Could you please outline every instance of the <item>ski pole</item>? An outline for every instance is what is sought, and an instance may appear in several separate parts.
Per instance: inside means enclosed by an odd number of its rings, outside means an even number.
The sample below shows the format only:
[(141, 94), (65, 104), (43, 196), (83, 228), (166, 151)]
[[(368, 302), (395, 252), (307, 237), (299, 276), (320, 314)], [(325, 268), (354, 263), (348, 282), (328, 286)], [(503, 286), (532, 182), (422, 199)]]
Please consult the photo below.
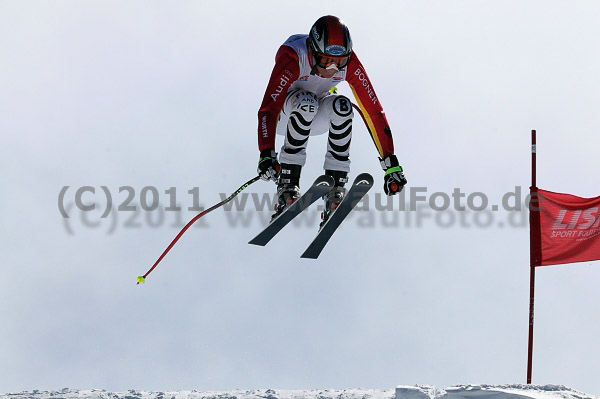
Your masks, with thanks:
[(185, 232), (188, 228), (200, 218), (210, 212), (220, 207), (231, 200), (250, 185), (259, 180), (260, 178), (258, 175), (245, 183), (226, 199), (205, 210), (197, 215), (186, 224), (156, 261), (152, 267), (142, 276), (138, 276), (137, 280), (137, 284), (144, 284), (146, 278), (157, 266)]

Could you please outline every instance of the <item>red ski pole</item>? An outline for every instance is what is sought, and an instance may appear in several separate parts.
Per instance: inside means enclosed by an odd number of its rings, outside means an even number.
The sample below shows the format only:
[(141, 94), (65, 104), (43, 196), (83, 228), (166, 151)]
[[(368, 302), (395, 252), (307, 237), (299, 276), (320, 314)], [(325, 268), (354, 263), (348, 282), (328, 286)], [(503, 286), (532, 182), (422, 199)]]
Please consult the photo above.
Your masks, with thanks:
[(200, 218), (210, 212), (220, 207), (226, 203), (230, 201), (247, 187), (260, 179), (260, 177), (256, 176), (250, 180), (245, 183), (226, 199), (205, 210), (196, 216), (187, 223), (172, 241), (150, 269), (142, 276), (138, 276), (137, 284), (144, 284), (146, 278), (157, 266), (171, 249), (190, 226), (194, 223)]

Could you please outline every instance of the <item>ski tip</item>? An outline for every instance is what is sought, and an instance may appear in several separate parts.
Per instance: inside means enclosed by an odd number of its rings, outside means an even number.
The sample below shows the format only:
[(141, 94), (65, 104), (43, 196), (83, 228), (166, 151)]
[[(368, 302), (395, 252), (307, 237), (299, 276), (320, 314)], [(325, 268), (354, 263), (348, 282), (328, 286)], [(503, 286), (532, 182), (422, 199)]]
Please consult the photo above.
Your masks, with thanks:
[(145, 284), (145, 278), (142, 276), (138, 276), (137, 279), (137, 285), (141, 284)]
[(374, 182), (373, 176), (368, 173), (360, 173), (356, 178), (354, 184), (368, 184), (372, 185)]
[(317, 178), (312, 185), (317, 186), (325, 186), (332, 187), (334, 184), (334, 178), (331, 176), (326, 175), (322, 175), (318, 177)]

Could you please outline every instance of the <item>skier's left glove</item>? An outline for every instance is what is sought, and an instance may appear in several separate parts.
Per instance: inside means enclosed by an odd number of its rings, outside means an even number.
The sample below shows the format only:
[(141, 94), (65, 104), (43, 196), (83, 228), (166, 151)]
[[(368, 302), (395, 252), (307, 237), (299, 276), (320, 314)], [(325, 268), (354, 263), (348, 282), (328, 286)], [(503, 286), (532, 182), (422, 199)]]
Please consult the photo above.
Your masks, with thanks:
[(394, 195), (402, 191), (403, 187), (408, 183), (404, 175), (402, 167), (400, 166), (396, 156), (391, 154), (386, 157), (382, 159), (380, 157), (380, 163), (382, 168), (385, 172), (384, 181), (384, 190), (387, 196)]
[(279, 174), (281, 168), (279, 163), (277, 160), (277, 153), (272, 149), (268, 149), (261, 152), (257, 169), (257, 172), (261, 179), (268, 181), (268, 180), (272, 180), (276, 181)]

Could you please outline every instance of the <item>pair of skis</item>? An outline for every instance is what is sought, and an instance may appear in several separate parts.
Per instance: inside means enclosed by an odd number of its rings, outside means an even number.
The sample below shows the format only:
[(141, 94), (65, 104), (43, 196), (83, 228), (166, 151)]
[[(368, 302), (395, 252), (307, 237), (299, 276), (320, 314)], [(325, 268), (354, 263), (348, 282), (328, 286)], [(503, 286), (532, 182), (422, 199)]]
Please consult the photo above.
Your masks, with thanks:
[[(373, 177), (367, 173), (363, 173), (358, 175), (344, 198), (337, 208), (333, 211), (312, 242), (301, 256), (302, 258), (317, 259), (331, 237), (351, 211), (373, 186)], [(248, 243), (256, 245), (264, 246), (281, 230), (290, 222), (303, 211), (320, 198), (327, 194), (334, 185), (334, 181), (333, 177), (324, 175), (318, 177), (313, 184), (301, 197), (288, 207), (261, 232)]]
[[(303, 258), (317, 258), (333, 234), (345, 218), (370, 189), (374, 183), (371, 175), (364, 173), (357, 177), (352, 186), (340, 204), (330, 216), (306, 251), (302, 254)], [(264, 246), (286, 225), (310, 205), (323, 196), (335, 185), (332, 176), (320, 176), (302, 197), (287, 208), (258, 235), (249, 243)], [(246, 188), (261, 178), (256, 176), (244, 184), (227, 198), (197, 215), (185, 225), (148, 271), (142, 276), (138, 276), (137, 283), (144, 284), (146, 278), (157, 266), (190, 226), (203, 216), (230, 201)]]

